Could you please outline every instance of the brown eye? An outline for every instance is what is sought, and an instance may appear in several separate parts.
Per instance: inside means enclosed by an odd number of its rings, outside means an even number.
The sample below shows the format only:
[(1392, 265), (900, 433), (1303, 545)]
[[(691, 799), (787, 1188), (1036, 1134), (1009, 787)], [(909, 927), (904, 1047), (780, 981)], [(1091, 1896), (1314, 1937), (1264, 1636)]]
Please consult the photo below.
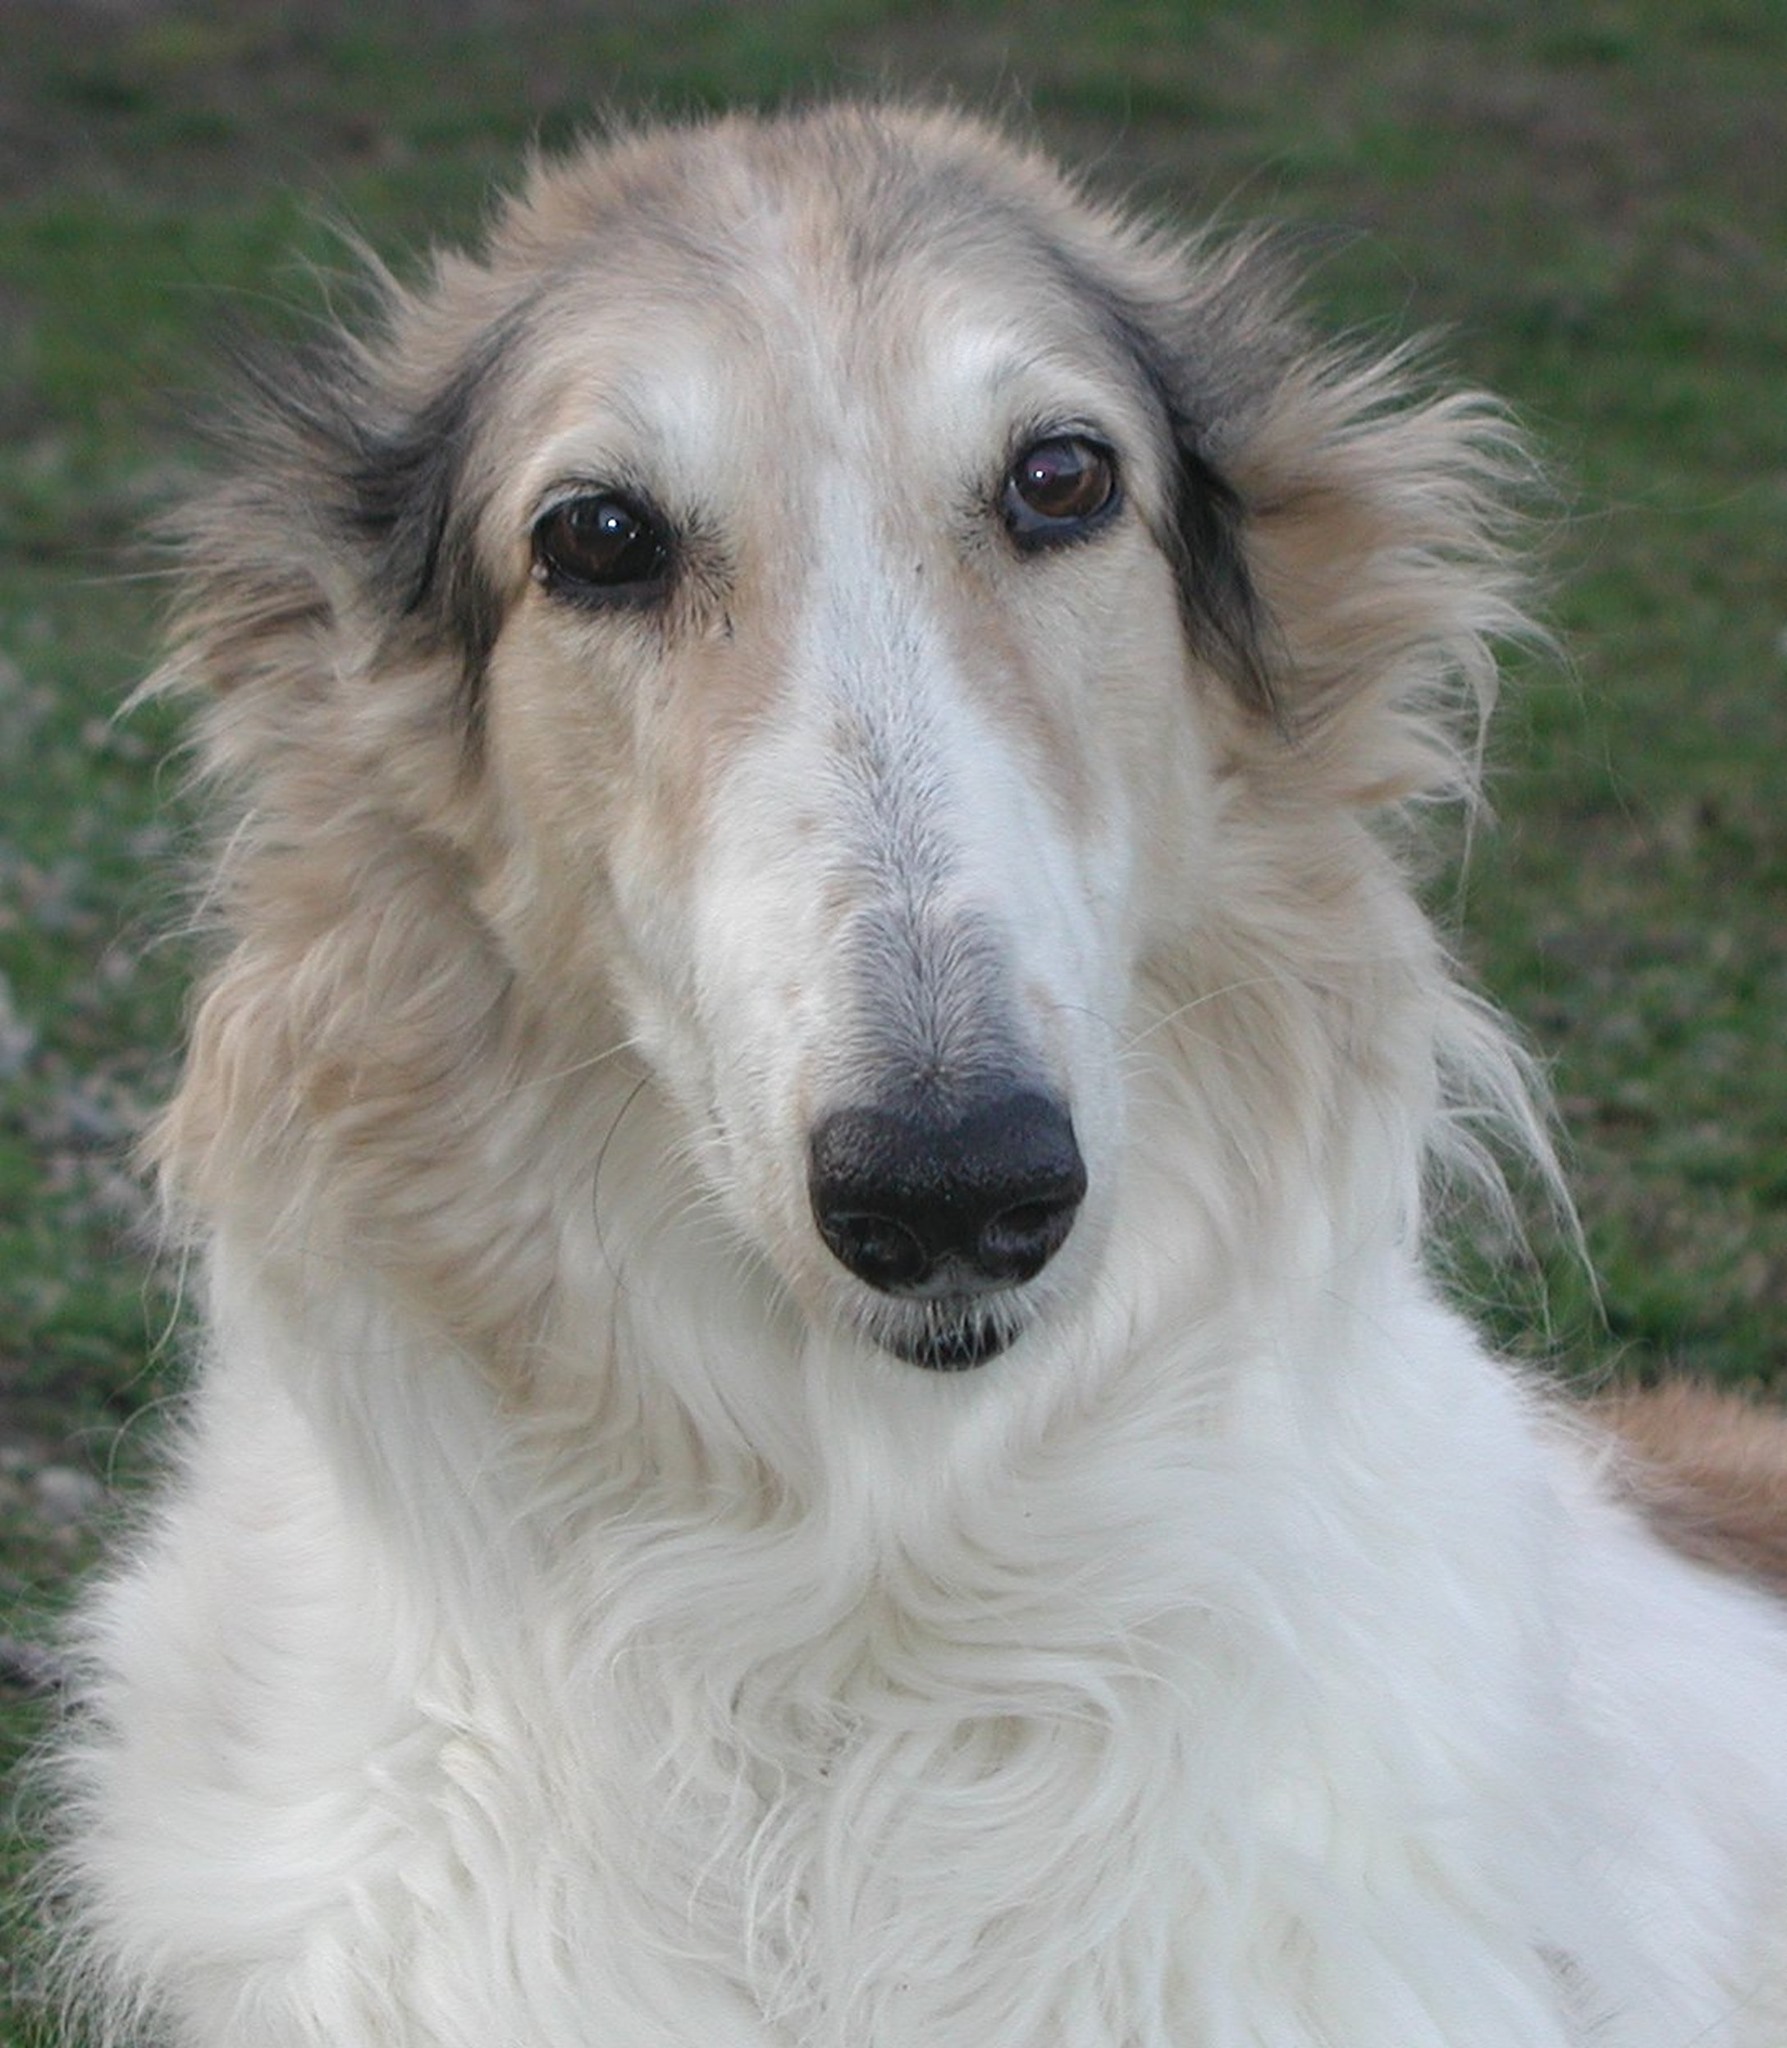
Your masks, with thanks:
[(1120, 501), (1115, 461), (1110, 451), (1082, 436), (1064, 436), (1037, 442), (1022, 453), (1008, 472), (1000, 507), (1009, 531), (1020, 546), (1031, 548), (1079, 539)]
[(549, 592), (591, 605), (647, 603), (664, 592), (672, 567), (670, 539), (657, 518), (624, 496), (591, 494), (567, 500), (544, 513), (532, 528), (533, 575)]

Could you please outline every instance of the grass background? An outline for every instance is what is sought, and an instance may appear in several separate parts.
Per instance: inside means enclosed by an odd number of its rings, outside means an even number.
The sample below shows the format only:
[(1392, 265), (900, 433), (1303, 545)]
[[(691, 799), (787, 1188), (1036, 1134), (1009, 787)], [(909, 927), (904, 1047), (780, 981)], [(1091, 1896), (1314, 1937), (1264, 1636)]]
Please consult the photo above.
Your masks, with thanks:
[[(167, 1297), (133, 1238), (143, 1207), (125, 1161), (131, 1132), (168, 1080), (184, 964), (167, 931), (183, 826), (165, 714), (114, 715), (155, 645), (155, 588), (129, 573), (128, 543), (199, 462), (187, 415), (206, 406), (206, 344), (226, 306), (276, 329), (319, 298), (307, 260), (338, 261), (326, 222), (348, 220), (400, 263), (432, 235), (473, 232), (490, 186), (532, 141), (564, 142), (604, 106), (675, 111), (822, 89), (913, 89), (1026, 108), (1052, 144), (1162, 210), (1285, 222), (1309, 250), (1312, 301), (1334, 325), (1390, 335), (1440, 326), (1458, 372), (1511, 398), (1565, 480), (1552, 563), (1570, 668), (1521, 674), (1494, 744), (1499, 830), (1444, 892), (1469, 959), (1553, 1063), (1605, 1315), (1566, 1256), (1541, 1244), (1533, 1273), (1481, 1282), (1505, 1343), (1637, 1377), (1677, 1371), (1765, 1387), (1787, 1372), (1787, 568), (1787, 9), (1776, 0), (1569, 0), (1541, 11), (1520, 0), (1034, 0), (724, 6), (693, 0), (358, 0), (310, 5), (0, 0), (0, 1476), (0, 1634), (41, 1635), (176, 1380)], [(0, 1968), (0, 2048), (35, 2039), (24, 1964)], [(0, 1770), (23, 1751), (43, 1710), (0, 1692)], [(0, 1856), (0, 1892), (27, 1852), (17, 1834)]]

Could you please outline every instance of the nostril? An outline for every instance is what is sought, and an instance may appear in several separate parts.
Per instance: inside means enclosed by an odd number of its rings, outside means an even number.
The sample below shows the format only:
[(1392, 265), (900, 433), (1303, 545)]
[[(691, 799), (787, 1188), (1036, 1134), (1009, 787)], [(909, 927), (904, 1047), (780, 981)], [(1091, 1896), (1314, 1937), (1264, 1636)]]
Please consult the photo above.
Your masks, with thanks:
[(1015, 1282), (1031, 1279), (1056, 1252), (1070, 1230), (1084, 1191), (1083, 1174), (1076, 1185), (1065, 1180), (1051, 1195), (1012, 1206), (996, 1214), (981, 1232), (977, 1263), (991, 1276)]
[(1032, 1279), (1064, 1243), (1086, 1190), (1086, 1175), (1066, 1107), (1035, 1090), (1014, 1090), (947, 1113), (923, 1102), (854, 1107), (832, 1112), (816, 1126), (809, 1143), (809, 1192), (818, 1233), (839, 1261), (867, 1284), (889, 1294), (968, 1295)]
[(834, 1209), (820, 1216), (821, 1231), (830, 1249), (853, 1272), (880, 1291), (891, 1292), (920, 1285), (927, 1276), (932, 1263), (922, 1244), (912, 1231), (890, 1217)]

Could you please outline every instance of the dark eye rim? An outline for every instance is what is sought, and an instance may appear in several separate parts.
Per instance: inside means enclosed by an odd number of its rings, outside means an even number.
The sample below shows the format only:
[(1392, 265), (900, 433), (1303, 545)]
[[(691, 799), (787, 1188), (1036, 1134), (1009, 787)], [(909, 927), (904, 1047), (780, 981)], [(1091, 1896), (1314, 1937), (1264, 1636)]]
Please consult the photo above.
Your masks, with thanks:
[[(592, 484), (563, 490), (539, 510), (530, 529), (531, 575), (548, 595), (591, 610), (636, 609), (654, 605), (668, 593), (676, 571), (676, 547), (670, 525), (642, 493), (622, 486)], [(644, 573), (594, 576), (581, 575), (567, 560), (568, 549), (553, 550), (552, 528), (577, 507), (613, 505), (638, 525), (645, 558), (634, 565)], [(622, 549), (623, 563), (629, 550)]]
[[(1126, 503), (1122, 471), (1116, 449), (1098, 432), (1076, 426), (1056, 426), (1029, 432), (1016, 442), (1006, 465), (998, 492), (998, 510), (1009, 538), (1021, 553), (1032, 554), (1078, 544), (1094, 537), (1118, 517)], [(1055, 519), (1034, 509), (1018, 489), (1017, 474), (1021, 466), (1040, 451), (1059, 445), (1074, 445), (1091, 451), (1109, 473), (1109, 487), (1097, 506), (1088, 512)]]

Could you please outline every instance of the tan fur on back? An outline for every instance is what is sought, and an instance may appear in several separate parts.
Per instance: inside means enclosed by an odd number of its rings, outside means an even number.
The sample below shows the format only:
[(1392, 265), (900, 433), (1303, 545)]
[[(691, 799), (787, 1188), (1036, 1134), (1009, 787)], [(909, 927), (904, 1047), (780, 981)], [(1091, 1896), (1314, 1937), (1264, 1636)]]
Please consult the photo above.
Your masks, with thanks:
[(1787, 1595), (1787, 1416), (1691, 1382), (1676, 1384), (1616, 1395), (1596, 1404), (1597, 1412), (1636, 1455), (1631, 1486), (1646, 1515), (1663, 1538), (1685, 1554), (1719, 1568), (1745, 1575)]

